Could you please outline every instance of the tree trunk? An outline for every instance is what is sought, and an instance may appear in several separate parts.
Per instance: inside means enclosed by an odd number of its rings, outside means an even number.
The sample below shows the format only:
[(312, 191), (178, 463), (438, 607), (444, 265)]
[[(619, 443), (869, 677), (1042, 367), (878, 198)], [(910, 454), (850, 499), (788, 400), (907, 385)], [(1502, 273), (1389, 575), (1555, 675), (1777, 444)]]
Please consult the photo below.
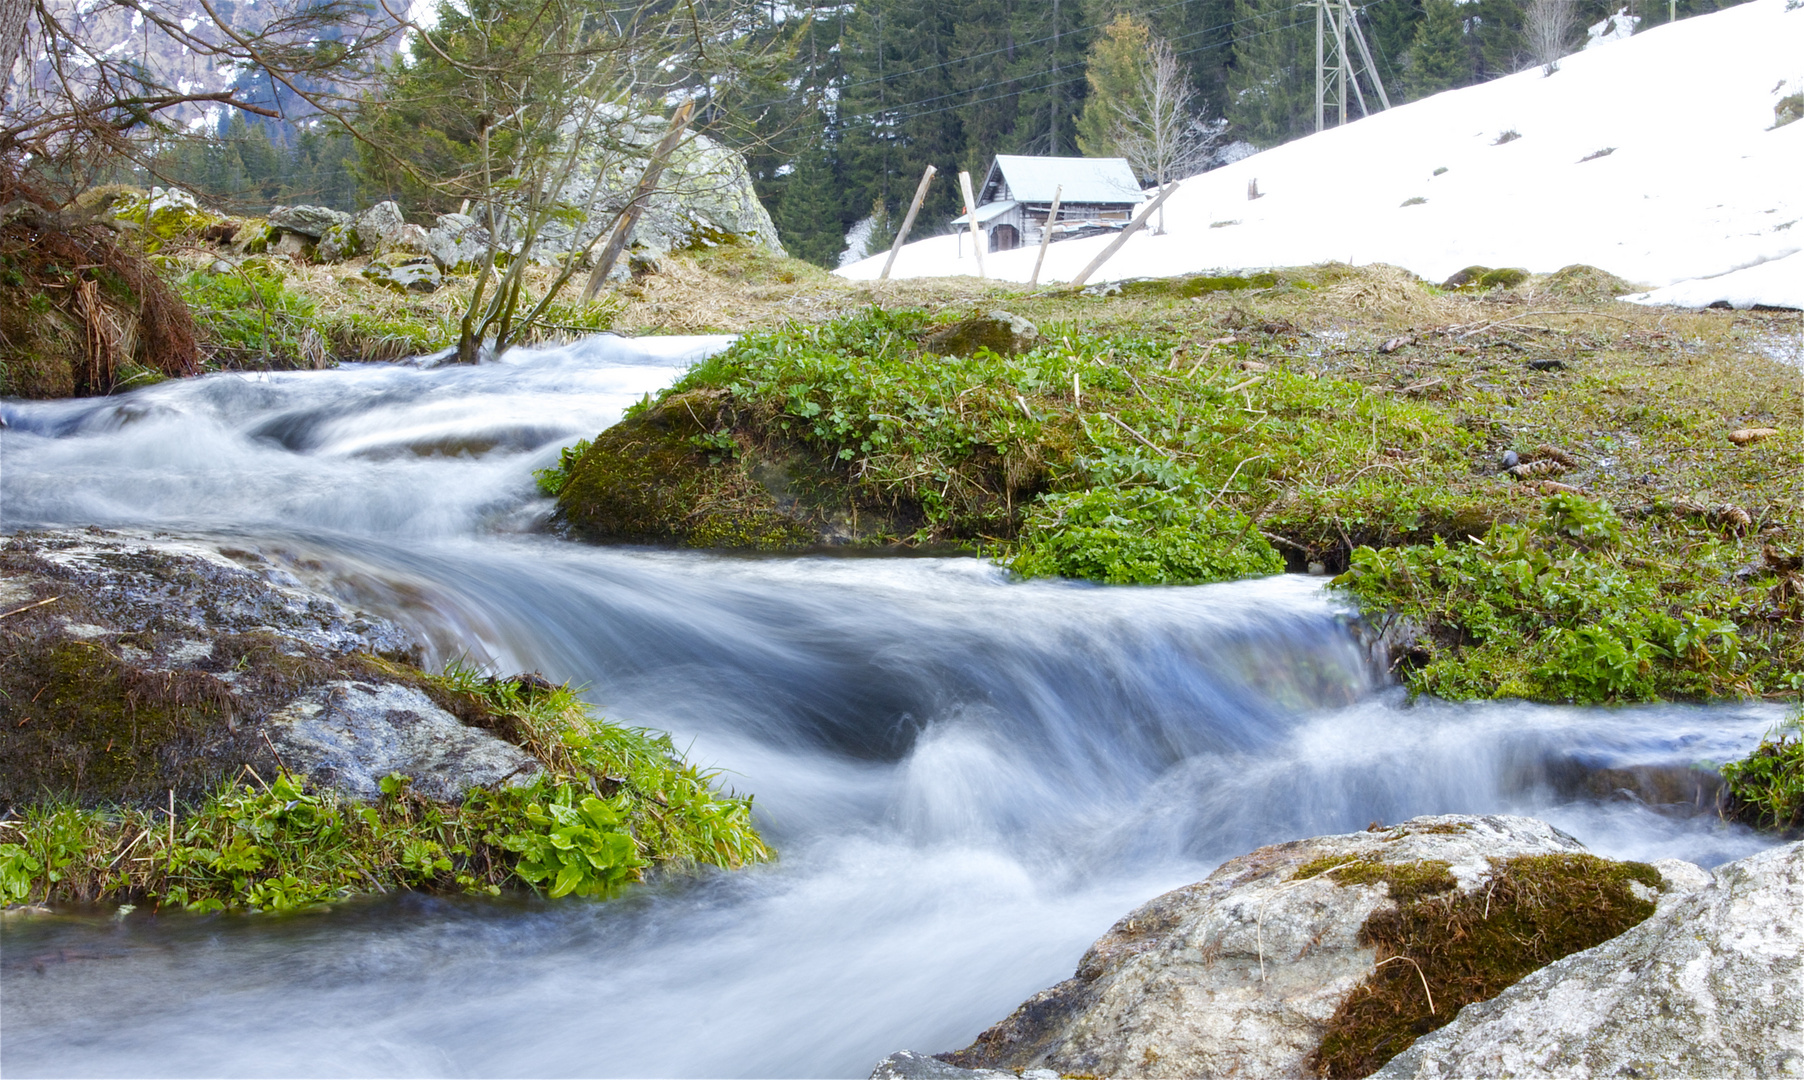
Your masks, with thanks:
[(26, 21), (32, 7), (31, 0), (0, 0), (0, 108), (5, 107), (12, 73), (22, 47)]

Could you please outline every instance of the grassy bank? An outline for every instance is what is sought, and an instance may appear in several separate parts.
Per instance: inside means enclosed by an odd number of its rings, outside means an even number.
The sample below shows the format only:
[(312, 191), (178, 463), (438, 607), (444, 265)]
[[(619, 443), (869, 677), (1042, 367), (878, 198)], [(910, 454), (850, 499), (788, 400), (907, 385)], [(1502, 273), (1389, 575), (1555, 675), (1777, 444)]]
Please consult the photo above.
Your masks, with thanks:
[[(638, 535), (710, 545), (733, 530), (683, 531), (695, 513), (788, 513), (797, 501), (766, 478), (772, 461), (807, 454), (809, 470), (850, 492), (850, 504), (891, 510), (850, 537), (864, 544), (960, 544), (989, 551), (1022, 573), (1141, 583), (1210, 581), (1289, 568), (1329, 573), (1394, 633), (1401, 675), (1412, 689), (1451, 698), (1506, 697), (1583, 702), (1797, 696), (1804, 687), (1804, 373), (1768, 353), (1798, 346), (1797, 313), (1674, 312), (1610, 302), (1604, 274), (1580, 268), (1483, 291), (1439, 290), (1396, 270), (1331, 265), (1248, 278), (1172, 279), (1096, 290), (966, 296), (933, 308), (886, 304), (847, 318), (751, 332), (548, 479), (570, 521), (603, 520), (622, 468), (659, 458), (679, 475), (656, 510), (670, 520)], [(933, 354), (927, 345), (937, 333), (995, 303), (1038, 324), (1039, 342), (1014, 353)], [(806, 543), (799, 533), (762, 528), (744, 533), (750, 547)]]
[(714, 777), (683, 761), (665, 735), (601, 721), (567, 687), (545, 687), (533, 680), (494, 680), (457, 667), (434, 677), (370, 657), (384, 675), (416, 683), (465, 721), (494, 730), (532, 752), (548, 767), (546, 775), (528, 786), (472, 790), (458, 805), (421, 798), (403, 775), (384, 779), (381, 798), (371, 806), (308, 789), (283, 771), (266, 779), (249, 768), (202, 799), (161, 809), (139, 806), (84, 807), (64, 802), (39, 803), (0, 825), (0, 903), (108, 902), (194, 910), (289, 911), (368, 893), (414, 890), (495, 894), (528, 888), (548, 895), (605, 897), (648, 873), (740, 868), (772, 857), (751, 822), (750, 799), (719, 790)]

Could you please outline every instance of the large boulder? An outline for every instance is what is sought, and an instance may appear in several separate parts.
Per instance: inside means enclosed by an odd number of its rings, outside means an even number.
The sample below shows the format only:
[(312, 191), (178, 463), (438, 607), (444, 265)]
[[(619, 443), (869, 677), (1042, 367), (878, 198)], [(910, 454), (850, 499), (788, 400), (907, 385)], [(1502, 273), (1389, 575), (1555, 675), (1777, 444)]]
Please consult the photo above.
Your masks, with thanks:
[(439, 215), (436, 219), (435, 227), (426, 233), (425, 249), (442, 271), (452, 272), (478, 265), (486, 255), (489, 239), (488, 232), (467, 215), (455, 213)]
[(0, 658), (0, 807), (63, 797), (87, 803), (160, 803), (171, 789), (183, 800), (201, 798), (248, 766), (267, 778), (279, 767), (355, 798), (371, 798), (381, 777), (395, 771), (414, 777), (417, 790), (450, 799), (474, 786), (519, 783), (538, 774), (532, 757), (484, 730), (464, 724), (434, 704), (416, 666), (420, 645), (396, 626), (303, 586), (293, 572), (305, 560), (195, 540), (93, 529), (16, 534), (0, 550), (0, 603), (10, 644)]
[(350, 215), (324, 207), (305, 205), (291, 206), (277, 206), (272, 208), (267, 219), (269, 227), (317, 241), (335, 226), (349, 225), (352, 219)]
[[(1596, 944), (1648, 916), (1668, 882), (1654, 867), (1597, 859), (1575, 839), (1544, 823), (1521, 817), (1448, 815), (1413, 819), (1399, 826), (1273, 845), (1226, 863), (1204, 881), (1158, 897), (1121, 920), (1084, 955), (1074, 977), (1033, 997), (963, 1050), (937, 1055), (942, 1063), (972, 1070), (1049, 1070), (1062, 1075), (1178, 1077), (1359, 1075), (1358, 1059), (1380, 1053), (1380, 1063), (1422, 1032), (1447, 1021), (1462, 1003), (1491, 994), (1554, 957)], [(915, 1067), (892, 1058), (889, 1069)]]
[(1664, 905), (1655, 916), (1607, 943), (1548, 965), (1486, 1002), (1467, 1006), (1451, 1024), (1421, 1039), (1374, 1075), (1390, 1079), (1508, 1076), (1683, 1077), (1804, 1077), (1804, 859), (1803, 842), (1775, 848), (1720, 868), (1700, 888)]

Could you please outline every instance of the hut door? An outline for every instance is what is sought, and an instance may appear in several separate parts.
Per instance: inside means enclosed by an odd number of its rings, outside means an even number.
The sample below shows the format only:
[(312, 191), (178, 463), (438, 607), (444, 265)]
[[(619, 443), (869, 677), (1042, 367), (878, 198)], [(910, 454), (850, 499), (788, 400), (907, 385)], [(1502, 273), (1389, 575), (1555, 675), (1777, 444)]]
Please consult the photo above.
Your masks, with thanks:
[(991, 229), (989, 233), (989, 251), (994, 252), (1012, 250), (1020, 246), (1020, 235), (1018, 230), (1014, 225), (1000, 224)]

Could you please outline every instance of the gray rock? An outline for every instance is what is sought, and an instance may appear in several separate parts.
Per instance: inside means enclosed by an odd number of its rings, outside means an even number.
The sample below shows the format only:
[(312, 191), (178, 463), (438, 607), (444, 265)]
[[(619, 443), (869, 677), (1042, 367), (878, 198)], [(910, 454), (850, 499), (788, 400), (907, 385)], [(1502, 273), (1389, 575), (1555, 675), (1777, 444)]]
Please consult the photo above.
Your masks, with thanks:
[(297, 206), (277, 206), (272, 208), (267, 219), (269, 224), (286, 232), (300, 235), (316, 241), (335, 225), (345, 225), (351, 222), (350, 215), (324, 207), (301, 205)]
[(409, 686), (338, 680), (316, 688), (270, 715), (265, 725), (285, 766), (320, 787), (329, 787), (359, 799), (372, 800), (380, 795), (380, 780), (393, 772), (413, 776), (416, 791), (442, 801), (457, 801), (472, 787), (527, 784), (542, 774), (542, 766), (524, 751), (480, 730), (466, 726), (432, 702), (422, 691)]
[[(1487, 1002), (1467, 1006), (1450, 1025), (1424, 1037), (1374, 1075), (1390, 1079), (1501, 1076), (1640, 1077), (1804, 1077), (1804, 966), (1799, 960), (1804, 939), (1804, 843), (1793, 843), (1723, 866), (1699, 889), (1672, 898), (1648, 920), (1598, 947), (1568, 956), (1534, 973)], [(1690, 876), (1679, 863), (1670, 874), (1665, 863), (1657, 864), (1669, 879)]]
[(430, 248), (427, 230), (417, 224), (405, 223), (382, 244), (382, 251), (417, 256), (430, 257)]
[(443, 284), (442, 276), (436, 265), (427, 257), (392, 265), (374, 261), (361, 271), (361, 277), (399, 292), (433, 292)]
[(316, 245), (316, 256), (321, 262), (337, 263), (355, 257), (365, 250), (358, 233), (353, 226), (343, 225), (334, 225), (326, 230)]
[(881, 1060), (871, 1074), (869, 1080), (1058, 1080), (1058, 1074), (1049, 1070), (1037, 1069), (1020, 1072), (984, 1069), (967, 1069), (948, 1064), (930, 1055), (912, 1051), (900, 1051)]
[(290, 232), (282, 232), (275, 240), (267, 245), (268, 254), (299, 260), (311, 259), (316, 254), (316, 246), (311, 240), (302, 234)]
[(426, 249), (441, 270), (448, 273), (475, 266), (482, 261), (487, 251), (489, 233), (472, 218), (462, 214), (443, 214), (436, 219), (435, 227), (426, 233)]
[(1330, 875), (1292, 881), (1296, 868), (1327, 856), (1390, 863), (1445, 860), (1460, 888), (1470, 893), (1489, 880), (1492, 859), (1584, 851), (1581, 843), (1545, 823), (1522, 817), (1449, 815), (1413, 819), (1390, 829), (1304, 840), (1267, 847), (1224, 864), (1205, 881), (1158, 897), (1121, 920), (1084, 955), (1073, 978), (1035, 996), (965, 1049), (944, 1057), (961, 1066), (996, 1069), (1051, 1068), (1054, 1072), (1161, 1077), (1229, 1076), (1301, 1077), (1336, 1008), (1374, 970), (1375, 950), (1359, 941), (1359, 930), (1372, 913), (1391, 904), (1387, 885), (1336, 884)]
[(356, 217), (354, 228), (364, 248), (373, 251), (380, 249), (383, 245), (392, 243), (406, 223), (398, 204), (390, 199), (377, 203)]

